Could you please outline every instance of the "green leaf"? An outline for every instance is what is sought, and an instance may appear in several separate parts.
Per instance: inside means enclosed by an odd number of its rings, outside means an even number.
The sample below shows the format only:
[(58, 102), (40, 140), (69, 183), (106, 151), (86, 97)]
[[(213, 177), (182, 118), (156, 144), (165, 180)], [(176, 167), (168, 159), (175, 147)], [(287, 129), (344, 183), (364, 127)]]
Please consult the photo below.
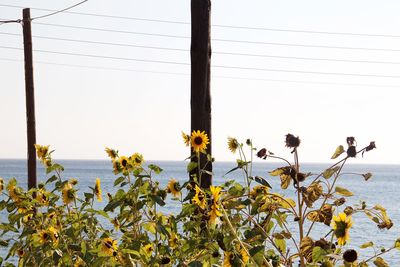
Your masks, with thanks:
[(148, 168), (155, 172), (157, 174), (161, 173), (163, 170), (163, 169), (156, 165), (152, 164), (148, 165)]
[(138, 251), (130, 249), (121, 249), (121, 252), (126, 253), (133, 255), (134, 255), (140, 258), (140, 253)]
[(361, 245), (360, 248), (364, 249), (365, 248), (371, 247), (375, 244), (371, 241), (370, 241), (368, 242), (367, 242)]
[(279, 239), (275, 238), (274, 241), (275, 244), (282, 253), (285, 254), (286, 252), (286, 240), (284, 239)]
[(338, 194), (348, 197), (355, 195), (350, 191), (342, 187), (338, 186), (336, 186), (335, 191)]
[(144, 229), (153, 234), (157, 233), (156, 232), (156, 224), (153, 222), (146, 222), (148, 223), (143, 223), (142, 225)]
[(341, 145), (337, 147), (334, 153), (331, 158), (331, 159), (335, 159), (343, 153), (345, 152), (344, 147)]
[(195, 162), (189, 162), (187, 166), (187, 171), (188, 173), (192, 172), (196, 167), (197, 169), (198, 164)]
[(190, 262), (188, 266), (191, 267), (201, 267), (204, 265), (199, 261), (193, 261), (191, 262)]
[(238, 169), (240, 169), (240, 167), (238, 166), (236, 167), (235, 167), (227, 172), (227, 173), (224, 174), (224, 176)]
[(118, 177), (114, 182), (114, 186), (116, 186), (121, 183), (125, 180), (125, 177), (121, 176), (122, 177)]
[(265, 247), (263, 246), (258, 246), (251, 248), (249, 251), (250, 256), (254, 257), (253, 256), (261, 251), (264, 251)]
[(262, 185), (266, 186), (272, 189), (271, 185), (262, 177), (258, 176), (252, 177), (251, 175), (249, 178), (252, 180), (256, 181), (256, 182), (261, 184)]
[(339, 170), (339, 169), (338, 165), (337, 167), (331, 168), (325, 170), (322, 175), (325, 179), (329, 179), (333, 174)]
[(154, 195), (153, 197), (152, 195), (153, 200), (158, 204), (161, 206), (164, 206), (166, 204), (163, 199), (159, 196), (158, 195)]
[(312, 258), (313, 262), (317, 262), (322, 261), (325, 255), (327, 255), (327, 252), (325, 250), (318, 246), (315, 246), (312, 251)]
[(85, 255), (87, 250), (86, 242), (84, 241), (82, 241), (81, 244), (81, 250), (83, 255)]
[(400, 238), (398, 238), (395, 242), (394, 246), (396, 249), (400, 250)]
[(51, 183), (57, 180), (59, 178), (55, 175), (52, 176), (47, 180), (45, 184)]
[(379, 257), (378, 257), (372, 262), (378, 267), (389, 267), (389, 265), (385, 262), (383, 258)]

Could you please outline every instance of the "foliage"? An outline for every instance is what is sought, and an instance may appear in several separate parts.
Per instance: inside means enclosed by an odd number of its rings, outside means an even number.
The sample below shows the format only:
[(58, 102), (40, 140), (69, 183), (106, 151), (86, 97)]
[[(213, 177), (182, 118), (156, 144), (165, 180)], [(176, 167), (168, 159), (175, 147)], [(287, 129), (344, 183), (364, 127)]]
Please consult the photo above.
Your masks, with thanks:
[[(341, 158), (335, 164), (318, 174), (301, 172), (298, 158), (299, 138), (288, 133), (285, 141), (293, 156), (293, 163), (276, 155), (264, 148), (257, 151), (249, 139), (243, 145), (234, 138), (228, 138), (228, 147), (230, 151), (239, 155), (237, 166), (227, 173), (242, 171), (244, 181), (229, 180), (220, 185), (207, 188), (200, 187), (204, 166), (200, 166), (199, 153), (206, 153), (209, 140), (206, 132), (194, 131), (192, 135), (182, 134), (185, 142), (195, 152), (187, 166), (187, 171), (190, 175), (190, 180), (182, 185), (172, 178), (165, 189), (152, 177), (163, 171), (160, 167), (151, 164), (145, 167), (143, 155), (136, 153), (129, 157), (120, 155), (115, 149), (106, 148), (115, 176), (114, 186), (119, 189), (113, 194), (107, 193), (107, 202), (104, 209), (96, 209), (94, 203), (103, 199), (100, 179), (96, 179), (89, 191), (80, 196), (77, 191), (77, 179), (65, 180), (62, 175), (65, 168), (53, 161), (49, 147), (36, 145), (38, 157), (45, 167), (49, 178), (36, 188), (26, 191), (17, 185), (16, 179), (10, 179), (4, 189), (4, 181), (0, 179), (0, 188), (4, 197), (0, 202), (0, 209), (7, 214), (8, 221), (0, 223), (1, 236), (0, 245), (10, 248), (4, 261), (17, 259), (19, 266), (233, 266), (303, 266), (388, 266), (381, 256), (395, 248), (400, 249), (400, 239), (395, 241), (393, 247), (379, 250), (369, 257), (359, 259), (357, 250), (348, 248), (353, 223), (352, 214), (363, 213), (381, 229), (390, 229), (393, 224), (382, 206), (369, 207), (363, 202), (358, 206), (345, 206), (346, 199), (354, 194), (350, 190), (336, 185), (342, 174), (343, 167), (348, 160), (375, 148), (374, 142), (357, 151), (354, 137), (347, 138), (347, 150), (341, 145), (335, 151), (331, 159)], [(290, 196), (273, 192), (270, 184), (264, 177), (252, 176), (253, 155), (265, 160), (270, 158), (282, 160), (284, 166), (269, 171), (270, 176), (280, 177), (281, 189), (288, 191)], [(159, 209), (166, 204), (167, 194), (171, 194), (172, 201), (181, 207), (179, 214), (163, 214)], [(316, 223), (326, 227), (326, 232), (313, 233)], [(362, 245), (360, 249), (376, 246), (371, 240)], [(361, 174), (365, 180), (371, 179), (372, 173)], [(249, 158), (245, 151), (246, 147), (250, 152)], [(11, 262), (5, 266), (14, 266)]]

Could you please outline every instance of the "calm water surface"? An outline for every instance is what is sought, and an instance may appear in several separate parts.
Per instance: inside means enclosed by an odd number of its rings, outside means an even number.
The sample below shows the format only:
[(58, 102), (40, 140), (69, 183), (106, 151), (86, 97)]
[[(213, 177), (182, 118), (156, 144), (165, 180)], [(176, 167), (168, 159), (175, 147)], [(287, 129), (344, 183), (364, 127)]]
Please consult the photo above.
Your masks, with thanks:
[[(387, 247), (391, 246), (396, 238), (400, 238), (400, 214), (399, 210), (400, 174), (400, 165), (347, 165), (343, 171), (345, 173), (373, 173), (373, 177), (366, 182), (362, 177), (351, 174), (342, 175), (337, 185), (348, 188), (356, 195), (349, 198), (347, 205), (356, 204), (366, 200), (368, 207), (379, 203), (385, 207), (394, 224), (390, 230), (380, 230), (364, 215), (356, 213), (353, 217), (354, 225), (350, 232), (351, 240), (350, 245), (356, 248), (363, 243), (372, 240), (378, 245)], [(103, 193), (112, 193), (116, 191), (113, 185), (115, 177), (112, 171), (112, 167), (109, 161), (93, 160), (61, 160), (60, 162), (65, 168), (63, 179), (76, 178), (79, 182), (78, 186), (80, 194), (88, 190), (89, 185), (93, 187), (97, 177), (101, 177)], [(165, 186), (171, 177), (183, 182), (187, 180), (186, 167), (186, 162), (159, 161), (161, 162), (151, 162), (158, 165), (165, 170), (154, 178), (159, 181), (161, 186)], [(0, 176), (7, 180), (12, 177), (16, 178), (21, 186), (26, 188), (26, 160), (0, 159)], [(283, 165), (274, 163), (254, 163), (253, 174), (265, 177), (272, 186), (274, 191), (282, 193), (288, 196), (294, 196), (294, 189), (284, 191), (280, 190), (280, 181), (278, 177), (269, 177), (267, 172)], [(241, 172), (236, 172), (223, 176), (227, 171), (235, 167), (235, 163), (214, 163), (214, 184), (220, 184), (229, 179), (235, 179), (240, 182), (244, 180)], [(329, 165), (325, 164), (303, 164), (300, 171), (318, 173), (324, 170)], [(400, 251), (393, 251), (385, 257), (391, 266), (400, 266)], [(170, 199), (162, 210), (167, 213), (178, 213), (180, 207)], [(313, 238), (319, 238), (327, 232), (327, 227), (314, 227)], [(38, 182), (48, 179), (42, 167), (38, 165)], [(362, 251), (362, 259), (373, 254), (373, 250), (369, 248)], [(97, 204), (97, 208), (102, 208), (106, 201)], [(5, 251), (3, 248), (0, 252), (4, 256)], [(0, 215), (0, 220), (4, 221), (6, 219)]]

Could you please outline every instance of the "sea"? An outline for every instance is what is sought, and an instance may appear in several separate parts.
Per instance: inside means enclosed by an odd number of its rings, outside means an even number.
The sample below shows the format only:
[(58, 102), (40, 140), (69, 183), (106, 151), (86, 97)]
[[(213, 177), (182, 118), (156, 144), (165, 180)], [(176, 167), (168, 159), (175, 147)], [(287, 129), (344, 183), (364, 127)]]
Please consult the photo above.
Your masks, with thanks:
[[(400, 237), (400, 213), (399, 209), (400, 195), (400, 165), (348, 164), (344, 168), (338, 180), (337, 185), (346, 188), (355, 194), (340, 208), (349, 205), (355, 205), (365, 201), (368, 208), (378, 204), (386, 208), (389, 216), (395, 225), (389, 230), (381, 229), (363, 214), (357, 213), (353, 215), (353, 226), (350, 230), (350, 239), (349, 248), (355, 248), (359, 253), (359, 259), (365, 259), (380, 252), (382, 247), (392, 247), (396, 239)], [(114, 180), (118, 177), (113, 174), (111, 162), (107, 160), (60, 160), (56, 162), (66, 167), (61, 178), (66, 179), (74, 178), (78, 180), (78, 194), (83, 195), (83, 192), (90, 192), (89, 186), (94, 187), (96, 178), (100, 178), (103, 192), (103, 202), (96, 203), (96, 208), (101, 209), (107, 204), (107, 197), (104, 195), (108, 192), (112, 194), (118, 189), (113, 186)], [(159, 181), (161, 187), (165, 187), (170, 179), (174, 178), (183, 184), (189, 178), (186, 169), (187, 161), (155, 161), (145, 163), (145, 165), (154, 164), (160, 166), (163, 170), (159, 175), (154, 175), (153, 179)], [(27, 175), (26, 160), (18, 159), (0, 159), (0, 176), (7, 182), (10, 178), (15, 177), (21, 187), (27, 188)], [(288, 190), (281, 190), (279, 177), (272, 177), (267, 173), (278, 167), (284, 166), (284, 164), (267, 162), (254, 162), (252, 169), (253, 176), (260, 176), (266, 179), (272, 187), (272, 191), (283, 194), (287, 197), (295, 197), (295, 192), (291, 185)], [(213, 184), (217, 185), (233, 179), (240, 183), (244, 182), (243, 173), (239, 170), (226, 174), (230, 170), (237, 166), (235, 162), (215, 162), (213, 166)], [(318, 174), (330, 166), (329, 164), (315, 163), (305, 163), (300, 166), (300, 172)], [(387, 253), (382, 257), (392, 266), (400, 266), (400, 251), (395, 249)], [(168, 198), (165, 206), (160, 209), (167, 214), (179, 214), (180, 204)], [(325, 226), (313, 227), (311, 235), (314, 239), (318, 239), (326, 234), (329, 229)], [(38, 164), (38, 182), (45, 182), (52, 174), (46, 175), (44, 168)], [(360, 249), (360, 245), (372, 240), (377, 247), (373, 248)], [(359, 174), (372, 173), (372, 177), (367, 181)], [(296, 235), (295, 223), (289, 219), (289, 224)], [(4, 213), (0, 213), (0, 221), (7, 221)], [(4, 257), (7, 249), (0, 249), (0, 256)]]

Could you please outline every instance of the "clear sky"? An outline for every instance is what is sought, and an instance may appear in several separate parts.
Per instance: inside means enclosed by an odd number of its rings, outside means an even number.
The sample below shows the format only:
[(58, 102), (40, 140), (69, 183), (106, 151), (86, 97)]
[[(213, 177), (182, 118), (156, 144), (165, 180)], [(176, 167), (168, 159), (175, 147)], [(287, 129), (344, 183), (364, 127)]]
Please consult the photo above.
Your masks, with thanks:
[[(211, 81), (212, 101), (213, 155), (219, 161), (236, 159), (227, 151), (226, 142), (228, 135), (241, 139), (252, 138), (256, 148), (266, 147), (277, 155), (290, 156), (290, 151), (284, 148), (284, 136), (290, 132), (301, 137), (300, 160), (307, 162), (327, 162), (338, 144), (345, 144), (346, 136), (355, 136), (360, 147), (375, 140), (378, 149), (352, 162), (363, 163), (399, 163), (400, 136), (398, 123), (400, 91), (400, 5), (399, 1), (322, 1), (318, 0), (288, 1), (261, 0), (257, 1), (213, 0), (212, 5), (212, 76)], [(36, 20), (32, 24), (34, 55), (37, 143), (51, 145), (57, 158), (84, 159), (106, 159), (104, 148), (108, 146), (117, 149), (123, 154), (142, 153), (146, 159), (169, 160), (184, 160), (189, 152), (182, 142), (180, 131), (190, 132), (190, 66), (182, 64), (167, 64), (137, 61), (131, 59), (164, 61), (178, 63), (190, 63), (190, 38), (161, 37), (153, 34), (190, 37), (190, 25), (186, 23), (172, 23), (61, 13), (56, 15)], [(1, 24), (0, 29), (0, 158), (26, 158), (26, 135), (23, 51), (9, 48), (22, 48), (22, 27), (17, 24)], [(190, 22), (190, 1), (90, 0), (69, 11), (104, 15), (181, 22)], [(32, 7), (31, 14), (34, 18), (51, 12), (40, 9), (60, 10), (80, 1), (24, 1), (0, 0), (0, 15), (0, 19), (21, 19), (22, 9), (2, 5)], [(45, 51), (116, 57), (125, 59), (110, 59), (56, 54)], [(108, 29), (113, 31), (100, 31), (54, 26), (60, 25)], [(86, 41), (82, 42), (48, 39), (48, 37)], [(54, 64), (88, 66), (92, 68), (55, 65)], [(96, 44), (92, 42), (107, 42), (121, 45)], [(221, 25), (245, 27), (249, 28), (221, 27)], [(122, 30), (141, 34), (121, 33)]]

